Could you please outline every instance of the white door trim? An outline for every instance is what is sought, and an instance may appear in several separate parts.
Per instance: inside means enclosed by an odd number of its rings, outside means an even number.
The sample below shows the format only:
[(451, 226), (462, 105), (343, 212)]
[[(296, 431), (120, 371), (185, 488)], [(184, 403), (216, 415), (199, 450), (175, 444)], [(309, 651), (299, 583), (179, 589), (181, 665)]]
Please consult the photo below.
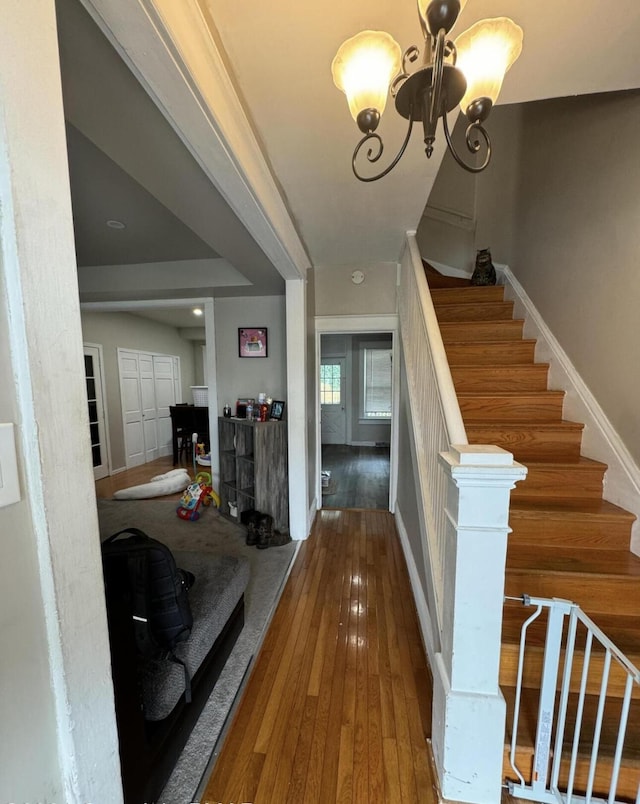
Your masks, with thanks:
[[(397, 496), (398, 454), (398, 443), (399, 435), (398, 420), (399, 398), (399, 350), (398, 346), (399, 326), (397, 314), (383, 314), (379, 315), (315, 316), (316, 364), (319, 367), (321, 360), (321, 334), (345, 334), (390, 333), (392, 337), (393, 359), (393, 412), (391, 422), (390, 460), (389, 503), (389, 511), (394, 514)], [(318, 508), (322, 508), (321, 465), (320, 398), (318, 377), (320, 372), (317, 370), (315, 403), (316, 411), (316, 491)]]

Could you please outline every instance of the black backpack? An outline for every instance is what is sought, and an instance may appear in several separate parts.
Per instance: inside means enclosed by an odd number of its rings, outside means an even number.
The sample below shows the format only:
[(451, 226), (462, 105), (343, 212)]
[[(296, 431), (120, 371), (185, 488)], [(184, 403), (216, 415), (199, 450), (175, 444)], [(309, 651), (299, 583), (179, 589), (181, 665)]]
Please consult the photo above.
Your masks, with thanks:
[[(110, 595), (125, 593), (130, 600), (136, 646), (140, 655), (145, 658), (166, 657), (183, 666), (185, 675), (185, 701), (191, 702), (191, 688), (188, 668), (174, 653), (175, 646), (190, 636), (193, 620), (187, 591), (195, 581), (193, 574), (177, 568), (173, 555), (168, 547), (136, 528), (127, 528), (107, 538), (102, 545), (102, 552), (107, 600), (108, 605)], [(128, 538), (117, 538), (125, 534)]]

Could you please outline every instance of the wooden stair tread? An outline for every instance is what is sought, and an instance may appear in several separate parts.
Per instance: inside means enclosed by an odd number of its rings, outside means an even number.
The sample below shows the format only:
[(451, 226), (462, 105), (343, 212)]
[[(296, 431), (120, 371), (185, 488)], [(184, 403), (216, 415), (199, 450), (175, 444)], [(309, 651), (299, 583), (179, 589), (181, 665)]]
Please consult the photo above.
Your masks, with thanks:
[(588, 458), (581, 456), (575, 461), (540, 461), (530, 460), (526, 462), (526, 466), (531, 470), (540, 469), (557, 469), (586, 470), (597, 469), (604, 472), (608, 468), (607, 464), (593, 459)]
[(488, 301), (474, 302), (466, 301), (462, 303), (433, 303), (437, 319), (441, 322), (462, 323), (481, 321), (513, 321), (513, 301)]
[(503, 319), (505, 320), (489, 321), (439, 322), (441, 334), (445, 343), (470, 341), (474, 343), (488, 341), (510, 340), (520, 341), (522, 337), (522, 331), (525, 320), (517, 319)]
[(486, 340), (474, 342), (468, 341), (447, 341), (444, 345), (450, 367), (461, 365), (495, 365), (506, 366), (516, 364), (534, 364), (536, 341), (529, 339), (509, 340)]
[[(551, 552), (542, 552), (533, 545), (509, 545), (507, 556), (507, 575), (515, 572), (559, 574), (569, 573), (587, 578), (594, 576), (613, 578), (627, 577), (640, 578), (640, 558), (629, 551), (615, 550), (604, 551), (592, 548), (576, 549), (566, 549), (559, 546)], [(640, 584), (637, 593), (640, 600)]]
[(605, 500), (561, 498), (563, 499), (518, 499), (513, 501), (510, 508), (511, 515), (521, 518), (565, 518), (569, 521), (597, 518), (604, 520), (616, 520), (623, 518), (631, 524), (637, 519), (634, 514)]
[[(618, 648), (636, 665), (640, 667), (640, 623), (636, 616), (610, 614), (600, 614), (592, 618), (596, 624)], [(503, 646), (519, 645), (522, 624), (533, 612), (535, 607), (519, 605), (509, 600), (509, 605), (505, 605), (503, 614), (502, 637)], [(531, 623), (527, 631), (527, 648), (531, 647), (542, 650), (544, 646), (547, 620), (543, 613), (539, 618)], [(582, 648), (584, 629), (580, 628), (578, 632), (576, 642), (578, 648)]]
[(565, 431), (571, 431), (582, 432), (584, 428), (583, 424), (562, 419), (557, 421), (539, 422), (530, 422), (496, 421), (485, 419), (473, 419), (467, 418), (465, 421), (465, 427), (512, 430), (516, 432), (523, 429), (534, 429), (538, 431), (546, 431), (550, 432)]
[[(519, 724), (518, 725), (518, 746), (533, 746), (535, 737), (535, 724), (537, 720), (538, 691), (524, 688), (522, 692)], [(640, 717), (633, 717), (633, 709), (628, 721), (625, 760), (626, 766), (640, 767)], [(597, 696), (587, 695), (585, 700), (582, 735), (586, 738), (581, 742), (579, 753), (584, 756), (590, 753), (592, 743), (588, 735), (593, 733), (598, 701)], [(600, 747), (603, 754), (613, 756), (617, 738), (618, 718), (604, 718), (601, 737)], [(503, 685), (502, 691), (507, 703), (507, 734), (510, 739), (512, 728), (512, 716), (515, 700), (515, 688)], [(572, 715), (576, 707), (577, 695), (572, 693), (569, 698), (566, 735), (568, 740), (573, 737), (573, 726), (575, 719)], [(619, 699), (614, 699), (612, 708), (619, 709), (620, 704)]]
[(504, 286), (499, 285), (491, 286), (473, 286), (468, 284), (465, 286), (432, 288), (431, 295), (434, 305), (446, 303), (477, 303), (482, 300), (491, 301), (502, 301), (504, 297)]

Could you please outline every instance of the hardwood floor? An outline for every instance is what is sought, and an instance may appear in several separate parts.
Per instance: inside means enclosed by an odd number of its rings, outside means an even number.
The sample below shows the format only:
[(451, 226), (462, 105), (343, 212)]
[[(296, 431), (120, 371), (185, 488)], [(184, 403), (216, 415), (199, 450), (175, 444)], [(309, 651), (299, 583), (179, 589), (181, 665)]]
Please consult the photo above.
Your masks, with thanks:
[(352, 802), (356, 804), (433, 802), (437, 801), (426, 740), (430, 736), (431, 685), (406, 568), (392, 516), (388, 512), (320, 510), (311, 537), (303, 543), (212, 774), (200, 799), (204, 802), (249, 802), (259, 804)]
[(370, 509), (389, 510), (389, 475), (390, 467), (389, 458), (390, 454), (389, 447), (362, 447), (346, 445), (336, 445), (324, 444), (322, 448), (322, 469), (331, 471), (331, 483), (328, 494), (323, 493), (323, 507), (345, 509)]

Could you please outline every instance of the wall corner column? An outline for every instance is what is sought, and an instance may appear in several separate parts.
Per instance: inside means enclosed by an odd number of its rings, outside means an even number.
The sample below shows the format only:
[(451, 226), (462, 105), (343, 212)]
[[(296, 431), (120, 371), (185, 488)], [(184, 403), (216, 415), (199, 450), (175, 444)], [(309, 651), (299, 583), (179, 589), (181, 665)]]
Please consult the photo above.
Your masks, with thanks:
[(502, 618), (510, 494), (517, 481), (525, 479), (527, 468), (515, 462), (511, 454), (497, 447), (480, 445), (460, 445), (440, 455), (441, 464), (449, 479), (447, 494), (447, 525), (441, 653), (437, 654), (434, 670), (433, 721), (433, 749), (442, 795), (446, 799), (477, 804), (492, 804), (500, 799), (505, 723), (505, 703), (499, 687), (499, 670)]

